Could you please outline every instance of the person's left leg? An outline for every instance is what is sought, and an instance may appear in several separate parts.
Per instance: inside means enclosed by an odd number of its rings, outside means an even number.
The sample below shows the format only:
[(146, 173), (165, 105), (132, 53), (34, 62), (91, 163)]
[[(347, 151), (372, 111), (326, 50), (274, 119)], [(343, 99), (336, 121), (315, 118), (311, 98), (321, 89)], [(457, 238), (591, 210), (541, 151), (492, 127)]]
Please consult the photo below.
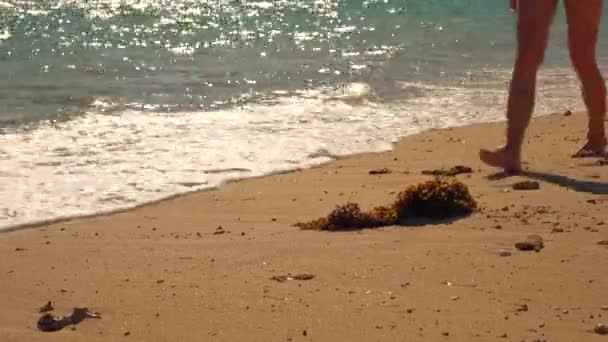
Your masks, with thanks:
[(602, 0), (566, 0), (565, 2), (568, 24), (569, 49), (572, 62), (582, 84), (582, 93), (589, 117), (587, 141), (586, 145), (573, 156), (580, 157), (591, 155), (602, 156), (608, 156), (607, 142), (604, 122), (606, 118), (606, 85), (597, 65), (596, 54), (596, 48), (602, 12)]
[(507, 141), (504, 147), (493, 150), (481, 149), (479, 158), (488, 165), (501, 168), (509, 172), (519, 172), (521, 168), (521, 154), (526, 130), (532, 115), (535, 99), (537, 72), (543, 60), (549, 36), (550, 27), (558, 4), (557, 0), (527, 0), (519, 3), (517, 7), (518, 16), (517, 27), (517, 52), (515, 64), (509, 90), (509, 96), (507, 106)]

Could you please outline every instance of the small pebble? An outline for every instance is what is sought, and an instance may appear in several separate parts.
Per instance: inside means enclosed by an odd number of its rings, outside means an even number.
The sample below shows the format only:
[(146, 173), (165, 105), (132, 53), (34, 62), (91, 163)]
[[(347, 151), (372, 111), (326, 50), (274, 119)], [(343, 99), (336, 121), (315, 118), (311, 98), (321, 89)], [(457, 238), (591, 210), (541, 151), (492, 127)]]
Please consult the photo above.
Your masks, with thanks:
[(511, 187), (515, 190), (536, 190), (540, 189), (540, 183), (536, 181), (523, 181), (515, 183)]
[(608, 335), (608, 326), (607, 326), (603, 324), (597, 324), (594, 329), (594, 331), (596, 334), (603, 335)]
[(499, 254), (500, 256), (504, 257), (511, 256), (512, 254), (512, 252), (508, 250), (504, 249), (500, 249)]

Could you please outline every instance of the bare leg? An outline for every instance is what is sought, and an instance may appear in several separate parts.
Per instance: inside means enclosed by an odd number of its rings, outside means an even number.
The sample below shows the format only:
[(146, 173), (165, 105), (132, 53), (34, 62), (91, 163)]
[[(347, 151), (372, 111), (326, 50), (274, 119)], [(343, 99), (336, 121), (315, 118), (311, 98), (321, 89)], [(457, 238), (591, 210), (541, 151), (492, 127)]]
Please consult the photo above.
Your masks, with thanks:
[(489, 165), (503, 168), (507, 171), (519, 171), (521, 167), (521, 153), (525, 132), (529, 124), (533, 111), (535, 99), (537, 72), (543, 60), (549, 36), (549, 31), (557, 6), (557, 0), (519, 1), (518, 12), (517, 34), (518, 50), (510, 88), (507, 110), (508, 127), (507, 132), (507, 142), (505, 147), (493, 151), (487, 150), (480, 151), (480, 159)]
[(597, 65), (596, 54), (596, 48), (602, 12), (602, 0), (566, 0), (565, 2), (568, 24), (569, 49), (572, 62), (582, 84), (582, 95), (588, 111), (589, 119), (587, 143), (574, 157), (581, 157), (587, 155), (608, 155), (605, 127), (604, 122), (606, 118), (606, 85)]

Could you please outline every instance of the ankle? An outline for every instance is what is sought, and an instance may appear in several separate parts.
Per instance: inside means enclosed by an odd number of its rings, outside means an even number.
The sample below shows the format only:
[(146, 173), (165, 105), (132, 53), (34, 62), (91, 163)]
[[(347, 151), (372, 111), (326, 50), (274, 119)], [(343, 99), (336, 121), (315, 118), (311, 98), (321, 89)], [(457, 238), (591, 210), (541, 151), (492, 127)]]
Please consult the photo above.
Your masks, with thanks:
[(515, 147), (508, 144), (503, 147), (503, 150), (505, 155), (509, 160), (518, 161), (521, 159), (521, 148), (519, 147)]
[(587, 136), (588, 140), (588, 144), (594, 147), (602, 147), (607, 145), (608, 144), (608, 140), (604, 131), (600, 131), (602, 132), (590, 132)]

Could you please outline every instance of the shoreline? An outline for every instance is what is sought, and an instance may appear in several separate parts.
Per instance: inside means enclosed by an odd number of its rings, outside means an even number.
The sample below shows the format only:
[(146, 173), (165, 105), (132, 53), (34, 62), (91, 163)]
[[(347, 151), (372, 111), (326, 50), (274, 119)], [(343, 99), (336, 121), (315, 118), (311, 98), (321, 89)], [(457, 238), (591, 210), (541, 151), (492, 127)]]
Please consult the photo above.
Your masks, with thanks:
[[(242, 139), (235, 135), (247, 136), (249, 129), (242, 134), (226, 128), (235, 124), (234, 117), (239, 117), (236, 112), (210, 112), (219, 123), (226, 119), (226, 123), (208, 131), (219, 130), (207, 139), (205, 115), (184, 115), (185, 123), (194, 120), (184, 135), (164, 118), (156, 125), (155, 117), (134, 117), (127, 115), (114, 124), (112, 117), (91, 113), (60, 125), (60, 129), (47, 127), (23, 136), (11, 136), (2, 152), (9, 154), (4, 163), (4, 189), (0, 189), (0, 197), (7, 203), (5, 211), (0, 213), (0, 232), (35, 226), (60, 220), (114, 213), (194, 191), (180, 182), (218, 187), (227, 179), (238, 179), (248, 175), (244, 173), (203, 174), (205, 167), (217, 166), (229, 168), (237, 166), (251, 170), (251, 175), (267, 176), (271, 170), (290, 168), (300, 169), (327, 159), (308, 158), (320, 148), (328, 148), (333, 154), (348, 155), (388, 149), (404, 137), (431, 129), (472, 125), (504, 120), (503, 114), (474, 105), (477, 94), (472, 88), (455, 88), (429, 87), (441, 97), (432, 108), (423, 108), (427, 100), (407, 105), (408, 110), (402, 110), (398, 102), (374, 103), (374, 96), (356, 90), (367, 83), (348, 83), (355, 98), (372, 101), (368, 107), (364, 104), (350, 105), (348, 99), (302, 98), (284, 98), (278, 108), (257, 103), (253, 117), (272, 115), (274, 121), (287, 114), (291, 123), (277, 126), (282, 133), (261, 134), (244, 150), (254, 158), (250, 162), (240, 154), (218, 150), (220, 144), (229, 151), (241, 151)], [(307, 117), (314, 109), (323, 112), (320, 123), (337, 115), (336, 124), (313, 124), (300, 128), (295, 119)], [(502, 103), (503, 92), (498, 92), (487, 98), (488, 103)], [(569, 99), (555, 101), (548, 97), (542, 97), (548, 99), (547, 107), (558, 108)], [(453, 113), (439, 105), (445, 100), (456, 105)], [(172, 143), (185, 147), (176, 152), (165, 147)], [(414, 85), (402, 86), (397, 83), (394, 91), (400, 92)], [(280, 141), (282, 148), (273, 149), (272, 141)], [(350, 117), (354, 117), (355, 123), (350, 123)], [(155, 129), (169, 125), (167, 129)], [(81, 132), (89, 132), (81, 137)]]
[[(608, 280), (600, 270), (608, 247), (597, 243), (608, 239), (608, 169), (593, 160), (575, 160), (568, 156), (584, 139), (585, 121), (583, 114), (538, 117), (533, 120), (526, 145), (527, 166), (540, 184), (540, 190), (514, 191), (512, 185), (529, 177), (487, 178), (496, 172), (480, 163), (476, 150), (501, 143), (504, 122), (427, 131), (400, 139), (390, 151), (346, 156), (311, 169), (231, 181), (212, 191), (196, 191), (115, 214), (54, 223), (0, 235), (0, 274), (2, 278), (0, 332), (1, 341), (101, 341), (127, 339), (131, 341), (270, 340), (312, 340), (479, 341), (541, 339), (599, 341), (604, 337), (592, 333), (595, 324), (608, 324), (603, 294), (608, 290)], [(292, 224), (326, 215), (336, 205), (356, 201), (365, 209), (389, 203), (404, 187), (430, 179), (423, 170), (447, 168), (457, 165), (470, 166), (474, 173), (458, 176), (482, 207), (478, 213), (450, 223), (433, 223), (423, 227), (390, 227), (336, 233), (298, 230)], [(68, 314), (73, 307), (86, 307), (102, 314), (101, 320), (90, 319), (52, 334), (37, 331), (38, 307), (52, 300), (56, 315)], [(546, 245), (539, 253), (518, 251), (513, 245), (530, 235), (542, 236)], [(375, 176), (368, 172), (385, 168), (392, 172)], [(510, 256), (500, 256), (500, 250), (509, 250)], [(308, 276), (290, 280), (300, 273)]]
[[(304, 168), (298, 168), (290, 170), (272, 172), (268, 174), (257, 176), (229, 179), (219, 185), (206, 188), (177, 193), (155, 200), (147, 202), (143, 202), (134, 206), (105, 211), (95, 212), (96, 213), (53, 218), (49, 219), (45, 219), (28, 223), (19, 224), (11, 226), (0, 227), (0, 239), (3, 234), (15, 233), (19, 231), (35, 229), (47, 226), (65, 223), (70, 223), (74, 221), (87, 220), (108, 217), (133, 211), (160, 204), (164, 202), (195, 194), (208, 192), (219, 191), (222, 187), (233, 183), (237, 183), (244, 180), (250, 180), (269, 177), (322, 167), (326, 164), (333, 162), (340, 159), (358, 155), (358, 154), (347, 155), (343, 157), (339, 157), (318, 165)], [(382, 152), (364, 152), (359, 154), (374, 153), (384, 153)]]
[[(392, 151), (399, 142), (408, 137), (423, 134), (429, 131), (458, 129), (458, 128), (500, 123), (505, 121), (503, 118), (498, 120), (476, 123), (467, 123), (459, 125), (441, 128), (428, 128), (418, 132), (402, 136), (393, 141), (390, 148), (377, 151), (366, 151), (343, 155), (331, 156), (331, 160), (307, 167), (297, 167), (293, 169), (285, 170), (280, 170), (261, 175), (247, 177), (247, 176), (228, 179), (217, 185), (205, 188), (170, 194), (164, 197), (154, 200), (142, 202), (132, 206), (122, 207), (85, 214), (80, 214), (36, 220), (33, 221), (0, 227), (0, 236), (18, 231), (25, 230), (35, 229), (49, 225), (60, 224), (75, 221), (91, 219), (111, 216), (140, 209), (149, 206), (154, 205), (177, 198), (201, 192), (217, 191), (228, 184), (245, 180), (269, 177), (283, 174), (296, 172), (304, 170), (318, 168), (341, 159), (350, 158), (355, 158), (362, 155), (373, 154), (380, 154)], [(553, 114), (540, 114), (534, 118), (548, 117), (561, 114), (551, 113)]]
[[(171, 194), (155, 200), (142, 202), (133, 206), (131, 206), (95, 212), (88, 214), (79, 214), (38, 220), (0, 227), (0, 236), (22, 230), (36, 229), (44, 226), (65, 223), (74, 221), (92, 219), (100, 217), (107, 217), (139, 209), (181, 197), (203, 192), (216, 191), (229, 184), (246, 180), (269, 177), (322, 167), (341, 159), (350, 158), (355, 158), (360, 155), (370, 154), (385, 153), (393, 150), (395, 145), (401, 140), (409, 136), (421, 134), (427, 131), (449, 129), (470, 126), (481, 125), (495, 122), (480, 123), (466, 124), (461, 126), (457, 126), (442, 128), (430, 128), (398, 138), (391, 143), (391, 148), (378, 151), (366, 151), (343, 155), (332, 155), (328, 161), (305, 167), (297, 167), (293, 169), (274, 171), (266, 174), (255, 176), (247, 176), (228, 179), (217, 185), (205, 188)], [(543, 115), (549, 116), (554, 114)]]
[(126, 213), (165, 202), (194, 194), (217, 191), (223, 187), (232, 183), (237, 183), (244, 180), (251, 180), (279, 175), (292, 173), (300, 171), (322, 167), (337, 160), (356, 156), (360, 154), (377, 153), (385, 153), (384, 152), (365, 152), (342, 156), (333, 157), (333, 159), (318, 165), (302, 168), (296, 168), (289, 170), (277, 171), (262, 175), (256, 176), (229, 179), (216, 186), (172, 194), (159, 199), (141, 203), (133, 206), (105, 211), (101, 211), (89, 214), (76, 215), (46, 219), (4, 227), (0, 227), (0, 239), (3, 234), (8, 234), (23, 230), (37, 229), (45, 226), (54, 225), (76, 221), (108, 217), (119, 214)]

